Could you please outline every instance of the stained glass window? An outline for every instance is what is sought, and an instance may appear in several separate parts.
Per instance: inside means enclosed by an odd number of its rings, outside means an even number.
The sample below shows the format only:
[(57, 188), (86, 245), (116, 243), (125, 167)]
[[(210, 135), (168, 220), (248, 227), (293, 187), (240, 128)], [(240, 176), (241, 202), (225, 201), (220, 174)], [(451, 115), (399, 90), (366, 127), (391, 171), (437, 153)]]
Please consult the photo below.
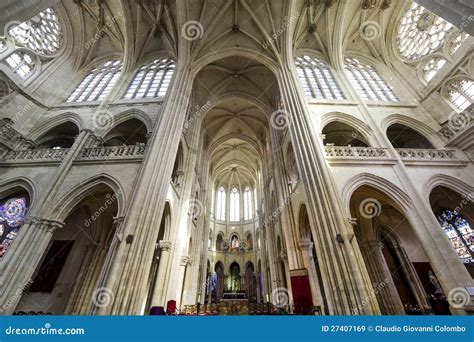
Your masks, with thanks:
[(173, 61), (170, 59), (165, 58), (161, 59), (158, 59), (149, 64), (142, 67), (140, 69), (136, 74), (133, 80), (129, 86), (124, 96), (125, 99), (140, 98), (148, 98), (163, 97), (165, 96), (173, 74), (175, 66)]
[(20, 52), (15, 52), (8, 56), (5, 61), (13, 72), (20, 76), (23, 79), (25, 79), (33, 73), (35, 65), (36, 60), (34, 56), (27, 52), (23, 51), (18, 51)]
[(18, 25), (13, 26), (9, 31), (9, 33), (15, 41), (23, 46), (28, 48), (37, 53), (48, 55), (55, 53), (60, 48), (62, 41), (62, 33), (60, 24), (57, 16), (53, 9), (48, 8), (30, 19)]
[(360, 96), (365, 100), (374, 101), (398, 101), (398, 99), (395, 95), (390, 85), (382, 79), (377, 71), (371, 66), (363, 63), (355, 58), (345, 58), (345, 69), (351, 83)]
[(464, 217), (462, 217), (458, 211), (446, 209), (442, 211), (438, 218), (443, 229), (448, 238), (451, 242), (459, 257), (464, 263), (473, 263), (474, 261), (473, 255), (474, 251), (474, 231), (471, 226)]
[(448, 93), (450, 101), (458, 108), (461, 110), (463, 110), (470, 106), (474, 101), (474, 81), (467, 79), (461, 79), (451, 82), (448, 86)]
[(252, 209), (252, 193), (250, 189), (251, 188), (247, 186), (244, 190), (244, 220), (249, 220), (253, 218)]
[(27, 212), (27, 202), (26, 198), (22, 197), (16, 198), (11, 198), (5, 201), (0, 201), (0, 259), (4, 256), (11, 244), (17, 235), (19, 230), (24, 222), (25, 216)]
[(216, 219), (219, 220), (225, 220), (226, 218), (226, 193), (224, 188), (220, 187), (217, 192), (216, 209)]
[(67, 100), (67, 102), (99, 101), (103, 99), (110, 91), (120, 76), (122, 69), (122, 61), (111, 60), (95, 68), (88, 74), (84, 78)]
[(234, 187), (231, 191), (230, 196), (230, 221), (239, 221), (240, 219), (240, 195), (238, 189)]
[(298, 75), (304, 91), (307, 97), (321, 99), (344, 99), (345, 97), (337, 84), (331, 71), (327, 64), (318, 59), (307, 56), (296, 58), (295, 62)]

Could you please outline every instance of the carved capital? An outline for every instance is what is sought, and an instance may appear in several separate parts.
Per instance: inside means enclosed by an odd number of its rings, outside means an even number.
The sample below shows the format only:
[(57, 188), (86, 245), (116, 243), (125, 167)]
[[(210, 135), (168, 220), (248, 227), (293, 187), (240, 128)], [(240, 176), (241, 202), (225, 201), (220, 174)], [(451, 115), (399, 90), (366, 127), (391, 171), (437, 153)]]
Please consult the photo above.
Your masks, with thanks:
[(187, 266), (192, 264), (192, 260), (191, 257), (190, 257), (186, 255), (187, 256), (182, 256), (180, 261), (180, 265), (183, 266)]
[(167, 241), (161, 240), (158, 244), (159, 248), (163, 251), (169, 251), (171, 249), (172, 243), (171, 241)]

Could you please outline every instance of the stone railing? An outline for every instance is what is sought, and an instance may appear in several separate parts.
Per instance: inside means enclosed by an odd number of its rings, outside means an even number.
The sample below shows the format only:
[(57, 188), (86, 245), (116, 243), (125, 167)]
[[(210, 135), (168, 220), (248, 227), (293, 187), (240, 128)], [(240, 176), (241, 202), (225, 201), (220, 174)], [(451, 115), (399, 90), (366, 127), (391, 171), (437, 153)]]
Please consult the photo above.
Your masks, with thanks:
[(122, 146), (112, 146), (106, 147), (86, 148), (81, 151), (77, 159), (77, 160), (81, 161), (92, 160), (107, 160), (112, 159), (116, 160), (133, 159), (142, 159), (145, 151), (145, 145), (126, 145)]
[(425, 149), (416, 149), (400, 148), (396, 148), (397, 151), (403, 160), (409, 160), (432, 161), (450, 161), (457, 160), (454, 150), (447, 150)]
[(61, 161), (67, 154), (69, 150), (68, 148), (63, 148), (59, 149), (38, 149), (28, 150), (10, 151), (6, 151), (0, 158), (0, 162), (54, 162)]
[(388, 158), (387, 149), (383, 148), (365, 147), (340, 146), (334, 146), (326, 145), (325, 147), (326, 157), (337, 158)]
[[(128, 145), (126, 146), (117, 146), (90, 148), (82, 149), (76, 160), (79, 161), (95, 161), (99, 160), (103, 161), (112, 160), (139, 160), (143, 158), (146, 145)], [(5, 151), (0, 156), (0, 163), (30, 163), (53, 162), (61, 162), (69, 151), (69, 148), (59, 148), (57, 149), (35, 149), (12, 151)]]

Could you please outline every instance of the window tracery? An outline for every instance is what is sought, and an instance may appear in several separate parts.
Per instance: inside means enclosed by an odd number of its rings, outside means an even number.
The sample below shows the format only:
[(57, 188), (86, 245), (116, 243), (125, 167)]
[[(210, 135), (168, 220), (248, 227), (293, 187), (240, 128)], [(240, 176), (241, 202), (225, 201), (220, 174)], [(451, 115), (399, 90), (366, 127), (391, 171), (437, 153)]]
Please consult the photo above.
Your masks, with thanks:
[(48, 8), (28, 20), (10, 28), (8, 32), (15, 41), (18, 44), (28, 48), (37, 53), (44, 55), (51, 55), (58, 51), (62, 43), (62, 29), (58, 17), (53, 9)]
[(33, 73), (36, 63), (36, 58), (31, 54), (25, 51), (18, 51), (9, 55), (5, 60), (5, 61), (12, 71), (13, 72), (18, 75), (23, 79), (25, 79)]
[(298, 75), (304, 91), (307, 97), (319, 99), (343, 99), (345, 98), (334, 77), (332, 72), (326, 63), (318, 59), (307, 56), (296, 58), (295, 62)]
[(165, 96), (173, 74), (175, 66), (173, 61), (167, 58), (155, 59), (152, 63), (142, 66), (134, 77), (127, 90), (124, 96), (125, 99), (165, 97)]
[(358, 93), (364, 100), (375, 101), (398, 101), (398, 99), (394, 93), (391, 86), (383, 80), (377, 71), (371, 66), (363, 63), (355, 58), (345, 58), (345, 69), (351, 83)]
[(469, 107), (474, 101), (474, 82), (469, 79), (464, 78), (455, 80), (448, 84), (448, 93), (449, 99), (458, 109), (463, 110)]
[(110, 60), (95, 68), (85, 76), (81, 83), (76, 88), (72, 93), (67, 100), (67, 102), (99, 101), (103, 99), (110, 91), (118, 79), (121, 74), (122, 68), (122, 61)]
[(473, 255), (474, 251), (474, 231), (466, 219), (456, 210), (443, 210), (438, 217), (440, 223), (446, 235), (452, 244), (460, 259), (465, 263), (473, 263), (474, 261)]

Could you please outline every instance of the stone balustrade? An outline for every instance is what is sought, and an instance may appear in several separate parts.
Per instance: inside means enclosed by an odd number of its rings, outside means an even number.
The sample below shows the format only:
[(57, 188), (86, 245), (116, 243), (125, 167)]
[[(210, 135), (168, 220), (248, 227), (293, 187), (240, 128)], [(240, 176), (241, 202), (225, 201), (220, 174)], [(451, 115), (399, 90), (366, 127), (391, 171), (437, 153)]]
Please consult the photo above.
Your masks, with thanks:
[[(82, 149), (76, 161), (93, 161), (124, 160), (131, 160), (142, 159), (145, 151), (145, 145), (126, 145), (122, 146), (116, 146), (104, 147), (88, 148)], [(0, 157), (0, 163), (30, 163), (53, 162), (60, 162), (67, 154), (69, 150), (68, 148), (58, 148), (54, 149), (29, 149), (31, 150), (5, 151)]]
[(339, 158), (388, 158), (387, 149), (383, 148), (367, 147), (338, 146), (326, 145), (325, 148), (326, 153), (326, 157)]
[(77, 159), (77, 160), (81, 161), (90, 160), (106, 160), (113, 159), (117, 160), (130, 159), (142, 159), (145, 151), (145, 145), (125, 145), (121, 146), (112, 146), (104, 147), (86, 148), (82, 150)]
[(69, 150), (68, 148), (62, 148), (58, 149), (38, 149), (26, 150), (12, 151), (14, 150), (4, 152), (0, 159), (0, 163), (12, 162), (16, 163), (25, 162), (52, 162), (61, 161), (67, 154)]
[(457, 160), (454, 150), (447, 150), (425, 149), (418, 149), (400, 148), (396, 148), (397, 151), (403, 160), (409, 160), (432, 161), (448, 161)]

